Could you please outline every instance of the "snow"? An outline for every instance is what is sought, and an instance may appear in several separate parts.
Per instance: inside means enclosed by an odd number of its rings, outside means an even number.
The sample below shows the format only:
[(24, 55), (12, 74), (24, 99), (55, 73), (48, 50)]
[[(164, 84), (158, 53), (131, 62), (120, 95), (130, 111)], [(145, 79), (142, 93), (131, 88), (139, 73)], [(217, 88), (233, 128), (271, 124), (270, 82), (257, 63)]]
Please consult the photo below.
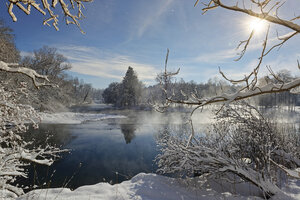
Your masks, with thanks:
[[(242, 200), (260, 200), (264, 198), (259, 197), (259, 190), (253, 186), (244, 183), (240, 184), (231, 184), (227, 182), (215, 179), (215, 180), (206, 181), (200, 177), (193, 178), (184, 180), (167, 177), (154, 174), (150, 174), (140, 173), (128, 181), (125, 181), (119, 184), (111, 185), (108, 183), (100, 183), (93, 185), (79, 187), (73, 191), (67, 188), (41, 189), (32, 191), (18, 198), (18, 200), (25, 200), (29, 199), (34, 200), (38, 199), (77, 200), (85, 199), (118, 200), (159, 200), (172, 200), (176, 199), (183, 200), (215, 200), (219, 199)], [(300, 199), (300, 181), (291, 181), (291, 183), (285, 188), (283, 193), (277, 194), (270, 199), (277, 200), (281, 199), (290, 200)]]
[(41, 123), (58, 124), (79, 124), (91, 121), (98, 121), (106, 119), (115, 119), (126, 118), (125, 116), (121, 115), (100, 114), (86, 113), (65, 112), (59, 112), (61, 113), (41, 113), (39, 114), (41, 118)]

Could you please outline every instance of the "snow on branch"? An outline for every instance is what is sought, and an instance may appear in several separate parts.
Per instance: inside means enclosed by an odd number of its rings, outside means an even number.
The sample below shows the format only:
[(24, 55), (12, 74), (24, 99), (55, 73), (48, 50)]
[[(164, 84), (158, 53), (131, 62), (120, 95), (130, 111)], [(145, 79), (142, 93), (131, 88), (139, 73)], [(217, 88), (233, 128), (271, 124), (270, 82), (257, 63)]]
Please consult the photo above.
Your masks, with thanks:
[(225, 106), (216, 116), (212, 128), (197, 135), (190, 141), (189, 133), (183, 133), (169, 132), (158, 139), (158, 145), (160, 148), (160, 153), (157, 157), (158, 165), (158, 172), (186, 176), (200, 176), (211, 177), (228, 174), (235, 174), (242, 180), (246, 182), (250, 182), (262, 190), (269, 197), (279, 192), (278, 184), (282, 180), (278, 178), (281, 171), (294, 178), (299, 178), (300, 176), (298, 169), (299, 167), (299, 147), (295, 138), (298, 133), (292, 132), (283, 134), (282, 130), (278, 128), (274, 122), (269, 120), (255, 107), (241, 102), (236, 104)]
[[(58, 19), (59, 15), (54, 12), (54, 10), (58, 4), (61, 8), (65, 17), (65, 21), (67, 25), (70, 24), (74, 24), (79, 28), (80, 28), (81, 32), (84, 33), (80, 27), (79, 19), (80, 20), (85, 17), (84, 16), (82, 10), (84, 7), (83, 3), (87, 2), (91, 2), (94, 0), (69, 0), (69, 3), (67, 3), (63, 0), (10, 0), (6, 0), (9, 2), (8, 5), (8, 12), (10, 16), (11, 16), (13, 21), (17, 21), (17, 17), (15, 15), (13, 11), (14, 6), (16, 6), (26, 14), (28, 15), (31, 13), (31, 9), (32, 7), (42, 14), (45, 15), (51, 15), (46, 19), (44, 20), (43, 24), (46, 25), (50, 26), (49, 22), (51, 22), (55, 29), (59, 31), (58, 24)], [(78, 13), (74, 14), (70, 11), (76, 9)], [(40, 7), (40, 4), (44, 5), (42, 6), (44, 7)]]
[[(67, 151), (54, 146), (49, 143), (47, 138), (44, 145), (33, 145), (34, 143), (32, 139), (27, 140), (23, 133), (27, 133), (29, 126), (36, 128), (38, 127), (37, 121), (40, 121), (40, 116), (31, 105), (24, 105), (20, 104), (20, 97), (28, 98), (28, 90), (25, 83), (10, 89), (7, 87), (9, 83), (4, 82), (0, 82), (0, 199), (5, 199), (9, 197), (17, 197), (24, 193), (20, 186), (13, 184), (17, 177), (27, 177), (28, 173), (24, 168), (30, 163), (35, 163), (43, 165), (51, 165), (54, 161), (60, 157), (60, 153)], [(20, 70), (24, 68), (11, 68), (1, 62), (1, 70), (8, 72), (22, 73), (25, 74), (33, 79), (38, 78), (47, 78), (34, 73), (30, 70)]]
[(167, 141), (160, 141), (161, 149), (162, 153), (157, 156), (158, 164), (159, 168), (158, 172), (163, 173), (169, 173), (173, 174), (180, 173), (191, 175), (190, 173), (198, 173), (207, 174), (210, 176), (219, 174), (223, 174), (227, 172), (235, 174), (242, 178), (245, 182), (246, 181), (250, 182), (263, 190), (269, 197), (281, 191), (276, 186), (258, 172), (246, 166), (242, 160), (237, 160), (214, 148), (209, 147), (203, 143), (200, 142), (201, 145), (191, 145), (187, 147), (184, 145), (186, 141), (181, 141), (174, 137), (172, 137), (167, 139)]
[(282, 165), (277, 163), (271, 159), (270, 160), (272, 164), (273, 164), (282, 170), (289, 176), (293, 178), (295, 178), (300, 179), (300, 171), (289, 169), (286, 167)]
[[(17, 66), (19, 64), (10, 63), (6, 63), (2, 61), (0, 61), (0, 70), (3, 71), (13, 73), (20, 73), (25, 75), (32, 79), (33, 82), (36, 88), (38, 88), (42, 86), (55, 86), (55, 85), (48, 83), (45, 82), (50, 82), (47, 76), (41, 75), (39, 74), (35, 71), (31, 69), (23, 67), (9, 67), (13, 65)], [(37, 78), (38, 79), (42, 79), (45, 81), (42, 83), (38, 82)]]
[[(222, 0), (209, 0), (209, 3), (203, 3), (204, 7), (203, 9), (202, 9), (204, 13), (212, 9), (219, 7), (229, 10), (240, 12), (247, 14), (251, 16), (266, 20), (270, 22), (275, 24), (282, 25), (295, 31), (300, 32), (300, 25), (296, 24), (297, 23), (292, 22), (299, 18), (300, 16), (294, 18), (290, 20), (286, 20), (279, 17), (278, 15), (278, 11), (281, 6), (285, 3), (281, 1), (278, 1), (273, 4), (275, 5), (271, 5), (274, 1), (271, 0), (265, 1), (262, 3), (251, 0), (251, 2), (259, 8), (260, 12), (254, 12), (253, 9), (244, 7), (243, 8), (238, 6), (237, 2), (236, 5), (232, 6), (225, 4), (224, 4)], [(274, 10), (276, 11), (274, 15), (270, 13)], [(195, 6), (198, 4), (199, 0), (197, 0), (195, 4)], [(268, 4), (272, 8), (268, 9), (267, 9)]]
[[(166, 100), (164, 105), (155, 105), (157, 110), (164, 111), (171, 104), (181, 104), (185, 105), (198, 106), (197, 108), (208, 105), (218, 103), (222, 103), (226, 105), (235, 101), (241, 100), (260, 95), (265, 94), (285, 92), (288, 91), (296, 94), (300, 86), (300, 78), (295, 79), (288, 82), (283, 81), (274, 73), (270, 67), (268, 67), (270, 74), (278, 83), (275, 83), (268, 80), (266, 85), (260, 86), (258, 84), (258, 72), (262, 62), (262, 56), (258, 64), (251, 73), (243, 78), (238, 80), (230, 79), (220, 70), (219, 71), (223, 78), (233, 84), (240, 84), (244, 86), (236, 92), (231, 94), (225, 93), (211, 97), (207, 97), (201, 98), (197, 97), (197, 95), (192, 93), (190, 98), (187, 100), (179, 100), (173, 99), (173, 95), (166, 89), (166, 85), (170, 85), (169, 81), (171, 76), (178, 74), (179, 70), (175, 73), (171, 73), (165, 72), (161, 77), (160, 82), (162, 90), (165, 94)], [(262, 55), (264, 54), (266, 48), (263, 48)], [(264, 47), (266, 47), (266, 43), (265, 41)], [(299, 63), (298, 67), (299, 69)]]

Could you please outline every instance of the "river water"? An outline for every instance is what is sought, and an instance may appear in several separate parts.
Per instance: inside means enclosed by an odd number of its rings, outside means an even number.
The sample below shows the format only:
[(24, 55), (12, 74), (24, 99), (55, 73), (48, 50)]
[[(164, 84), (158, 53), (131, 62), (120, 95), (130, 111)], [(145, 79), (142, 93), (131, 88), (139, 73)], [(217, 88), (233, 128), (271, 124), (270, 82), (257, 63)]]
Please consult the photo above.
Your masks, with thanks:
[[(159, 151), (156, 142), (157, 138), (164, 134), (174, 133), (179, 134), (190, 133), (190, 127), (184, 124), (188, 118), (190, 113), (178, 112), (164, 113), (160, 113), (153, 111), (129, 110), (116, 110), (111, 107), (103, 105), (88, 105), (90, 106), (76, 107), (70, 112), (45, 115), (39, 129), (35, 130), (31, 128), (25, 136), (27, 140), (35, 140), (34, 145), (43, 145), (48, 142), (54, 145), (59, 146), (63, 149), (69, 149), (69, 152), (61, 154), (61, 158), (56, 161), (52, 166), (48, 167), (37, 165), (28, 165), (29, 179), (18, 179), (17, 183), (29, 186), (28, 190), (33, 189), (33, 186), (39, 188), (62, 187), (67, 187), (73, 189), (85, 185), (95, 184), (101, 182), (117, 183), (127, 180), (141, 172), (149, 173), (156, 172), (157, 166), (154, 160)], [(203, 111), (194, 117), (198, 120), (193, 120), (194, 128), (197, 133), (203, 132), (205, 128), (212, 119), (209, 113)], [(299, 132), (300, 123), (298, 113), (295, 113), (296, 117), (284, 117), (289, 120), (282, 123), (287, 124), (293, 124), (292, 128), (289, 126), (283, 126), (285, 132), (292, 130)]]
[[(50, 119), (43, 122), (37, 130), (30, 129), (26, 136), (28, 140), (34, 139), (36, 144), (52, 143), (64, 149), (69, 149), (70, 153), (63, 153), (61, 158), (49, 167), (34, 165), (28, 167), (29, 173), (29, 179), (23, 179), (18, 182), (22, 184), (45, 188), (54, 187), (68, 187), (73, 189), (83, 185), (88, 185), (103, 182), (117, 183), (128, 179), (141, 172), (151, 173), (157, 171), (157, 166), (154, 160), (158, 152), (156, 144), (156, 139), (163, 130), (176, 129), (182, 130), (182, 123), (186, 118), (186, 114), (182, 113), (169, 113), (168, 115), (150, 111), (115, 110), (101, 105), (74, 109), (74, 113), (63, 113), (52, 115)], [(46, 138), (51, 135), (49, 139)]]

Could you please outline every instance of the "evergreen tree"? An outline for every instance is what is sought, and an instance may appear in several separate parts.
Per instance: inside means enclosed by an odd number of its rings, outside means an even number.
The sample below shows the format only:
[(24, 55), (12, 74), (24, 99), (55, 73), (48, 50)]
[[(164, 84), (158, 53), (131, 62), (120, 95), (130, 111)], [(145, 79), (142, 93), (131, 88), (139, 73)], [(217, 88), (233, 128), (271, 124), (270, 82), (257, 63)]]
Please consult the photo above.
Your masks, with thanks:
[(141, 98), (142, 89), (142, 85), (139, 81), (137, 76), (132, 67), (129, 66), (124, 78), (123, 79), (121, 87), (122, 94), (120, 103), (122, 107), (135, 106), (139, 104), (140, 96)]
[(132, 67), (129, 66), (127, 71), (121, 83), (114, 82), (109, 85), (109, 87), (104, 90), (102, 96), (104, 100), (105, 103), (110, 103), (116, 105), (114, 106), (123, 107), (129, 107), (138, 105), (141, 101), (142, 97), (142, 92), (143, 84), (139, 81), (137, 76)]

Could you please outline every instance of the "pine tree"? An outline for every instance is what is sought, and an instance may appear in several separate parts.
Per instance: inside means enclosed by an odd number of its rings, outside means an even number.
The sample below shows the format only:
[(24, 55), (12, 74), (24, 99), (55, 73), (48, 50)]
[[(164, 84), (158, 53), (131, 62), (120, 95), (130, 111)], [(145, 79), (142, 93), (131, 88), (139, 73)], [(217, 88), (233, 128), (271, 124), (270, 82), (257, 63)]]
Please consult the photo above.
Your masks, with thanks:
[(129, 66), (124, 78), (123, 79), (121, 87), (122, 94), (121, 95), (120, 103), (122, 107), (135, 106), (139, 104), (139, 102), (141, 95), (142, 89), (142, 85), (138, 79), (138, 78), (132, 67)]

